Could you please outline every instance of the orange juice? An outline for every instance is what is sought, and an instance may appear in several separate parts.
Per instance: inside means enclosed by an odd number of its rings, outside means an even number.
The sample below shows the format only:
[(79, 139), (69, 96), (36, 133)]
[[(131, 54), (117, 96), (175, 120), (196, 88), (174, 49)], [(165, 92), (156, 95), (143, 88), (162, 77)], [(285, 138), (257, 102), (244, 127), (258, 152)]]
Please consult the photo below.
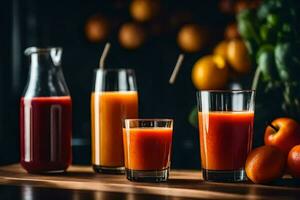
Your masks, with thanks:
[(125, 156), (125, 168), (132, 170), (163, 170), (168, 168), (170, 164), (170, 159), (172, 139), (172, 128), (132, 128), (128, 129), (124, 128), (123, 131), (123, 137)]
[(123, 150), (122, 129), (122, 121), (127, 118), (138, 118), (138, 93), (135, 91), (104, 91), (102, 92), (96, 92), (92, 93), (91, 100), (91, 110), (92, 132), (92, 163), (94, 166), (109, 167), (124, 167), (124, 154)]

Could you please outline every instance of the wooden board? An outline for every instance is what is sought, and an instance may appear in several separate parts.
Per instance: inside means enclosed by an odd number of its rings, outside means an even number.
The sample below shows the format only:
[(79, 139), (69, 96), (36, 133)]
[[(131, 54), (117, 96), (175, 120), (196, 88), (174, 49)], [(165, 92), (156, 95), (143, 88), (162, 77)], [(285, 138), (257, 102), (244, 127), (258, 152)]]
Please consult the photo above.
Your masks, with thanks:
[(275, 183), (271, 186), (263, 185), (256, 185), (249, 183), (218, 183), (202, 181), (201, 171), (186, 171), (172, 170), (170, 174), (170, 180), (166, 183), (141, 183), (131, 182), (126, 179), (124, 175), (112, 175), (98, 174), (94, 173), (91, 167), (87, 166), (73, 166), (69, 168), (68, 172), (64, 174), (42, 175), (28, 174), (17, 164), (13, 165), (0, 167), (0, 184), (5, 185), (11, 185), (18, 186), (25, 185), (35, 187), (89, 191), (111, 192), (127, 194), (138, 194), (142, 197), (144, 195), (154, 195), (166, 197), (171, 197), (177, 199), (195, 198), (204, 199), (300, 199), (300, 182), (294, 179), (283, 179)]

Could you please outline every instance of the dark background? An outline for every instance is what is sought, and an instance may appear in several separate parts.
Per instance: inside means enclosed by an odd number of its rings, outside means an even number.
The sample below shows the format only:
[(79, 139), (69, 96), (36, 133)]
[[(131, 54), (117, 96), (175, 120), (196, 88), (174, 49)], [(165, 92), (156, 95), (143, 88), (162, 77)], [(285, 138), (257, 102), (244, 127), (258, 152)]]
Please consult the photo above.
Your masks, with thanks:
[[(92, 88), (93, 70), (97, 67), (99, 58), (105, 43), (91, 43), (85, 38), (84, 27), (86, 20), (92, 15), (98, 13), (108, 16), (114, 24), (113, 30), (110, 34), (108, 39), (112, 44), (111, 50), (106, 61), (106, 67), (116, 67), (133, 68), (136, 72), (140, 104), (139, 110), (141, 118), (171, 118), (175, 119), (174, 130), (172, 164), (172, 168), (200, 168), (199, 153), (198, 131), (188, 123), (188, 114), (196, 103), (195, 90), (190, 78), (192, 66), (198, 58), (210, 52), (214, 44), (223, 38), (223, 30), (227, 22), (234, 21), (234, 16), (222, 15), (218, 9), (218, 1), (210, 0), (166, 0), (161, 2), (165, 16), (157, 19), (157, 24), (167, 29), (160, 34), (150, 37), (141, 48), (134, 50), (126, 50), (119, 45), (118, 38), (118, 27), (125, 22), (132, 21), (128, 11), (129, 0), (54, 0), (50, 1), (28, 0), (1, 0), (0, 13), (1, 17), (0, 38), (0, 164), (18, 162), (19, 156), (19, 100), (26, 83), (28, 70), (28, 63), (23, 53), (25, 48), (31, 46), (60, 46), (64, 48), (62, 68), (73, 100), (73, 163), (90, 164), (90, 93)], [(181, 12), (189, 13), (188, 22), (196, 23), (210, 27), (211, 41), (207, 48), (200, 52), (192, 54), (186, 54), (184, 63), (174, 85), (169, 85), (168, 81), (178, 56), (181, 51), (176, 43), (176, 36), (179, 28), (185, 23), (185, 19), (179, 16)], [(176, 19), (176, 15), (178, 23), (174, 25), (170, 21), (172, 17)]]

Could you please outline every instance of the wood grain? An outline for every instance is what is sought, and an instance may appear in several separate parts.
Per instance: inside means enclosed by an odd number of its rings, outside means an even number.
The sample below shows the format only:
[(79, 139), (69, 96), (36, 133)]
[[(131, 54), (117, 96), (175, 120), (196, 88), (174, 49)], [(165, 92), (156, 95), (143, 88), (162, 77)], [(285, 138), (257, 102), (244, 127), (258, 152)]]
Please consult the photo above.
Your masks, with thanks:
[(133, 194), (146, 195), (154, 195), (170, 197), (177, 199), (195, 198), (204, 199), (300, 199), (299, 180), (287, 178), (274, 182), (272, 186), (262, 185), (256, 185), (249, 183), (218, 183), (202, 181), (201, 171), (179, 171), (175, 170), (171, 171), (168, 183), (141, 183), (131, 182), (126, 179), (124, 175), (112, 175), (98, 174), (94, 173), (91, 167), (87, 166), (74, 166), (70, 167), (67, 173), (61, 174), (51, 174), (47, 175), (27, 174), (18, 164), (14, 165), (0, 167), (0, 184), (20, 186), (23, 185), (29, 185), (33, 187), (53, 188), (86, 191), (93, 191), (119, 193), (123, 193), (127, 195)]

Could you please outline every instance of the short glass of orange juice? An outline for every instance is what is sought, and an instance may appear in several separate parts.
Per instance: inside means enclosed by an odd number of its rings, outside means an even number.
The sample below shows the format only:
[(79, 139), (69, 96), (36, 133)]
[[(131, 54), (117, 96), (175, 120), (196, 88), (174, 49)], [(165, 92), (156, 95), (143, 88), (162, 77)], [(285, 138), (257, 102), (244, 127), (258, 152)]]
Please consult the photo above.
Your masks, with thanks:
[(122, 125), (125, 118), (138, 118), (138, 95), (134, 70), (130, 69), (97, 69), (95, 71), (94, 88), (91, 97), (91, 124), (92, 132), (91, 137), (92, 145), (92, 162), (94, 171), (104, 173), (124, 173), (124, 155), (123, 148)]
[(126, 119), (124, 123), (123, 130), (123, 135), (124, 151), (125, 161), (126, 175), (128, 180), (132, 181), (155, 182), (162, 182), (167, 181), (169, 174), (171, 151), (173, 128), (173, 119)]

